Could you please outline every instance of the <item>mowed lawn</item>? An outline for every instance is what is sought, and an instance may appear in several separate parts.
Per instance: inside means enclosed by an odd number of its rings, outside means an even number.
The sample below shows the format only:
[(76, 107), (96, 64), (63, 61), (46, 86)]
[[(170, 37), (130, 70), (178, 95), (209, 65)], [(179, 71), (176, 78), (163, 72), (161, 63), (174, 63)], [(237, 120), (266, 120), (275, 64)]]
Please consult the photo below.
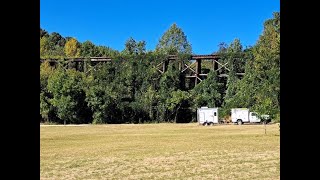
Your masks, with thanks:
[(200, 126), (196, 123), (184, 124), (137, 124), (70, 126), (40, 126), (40, 179), (238, 179), (280, 179), (280, 134), (278, 124), (266, 125), (268, 134), (264, 135), (264, 125), (230, 125)]

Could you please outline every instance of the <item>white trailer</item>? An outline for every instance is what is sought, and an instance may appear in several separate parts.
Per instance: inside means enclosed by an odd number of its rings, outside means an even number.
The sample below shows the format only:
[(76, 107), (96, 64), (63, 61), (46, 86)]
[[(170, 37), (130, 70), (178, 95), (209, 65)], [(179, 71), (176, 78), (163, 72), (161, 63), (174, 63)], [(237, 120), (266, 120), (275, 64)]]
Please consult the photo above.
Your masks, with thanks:
[[(245, 108), (234, 108), (232, 109), (231, 110), (231, 118), (233, 123), (238, 123), (236, 124), (240, 125), (244, 123), (261, 123), (261, 119), (258, 116), (256, 112), (250, 112), (249, 109)], [(269, 116), (270, 115), (264, 115), (260, 116), (263, 117), (266, 123), (270, 121)]]
[(204, 125), (210, 125), (217, 124), (219, 123), (218, 118), (218, 108), (214, 108), (202, 107), (197, 109), (197, 119), (199, 124)]

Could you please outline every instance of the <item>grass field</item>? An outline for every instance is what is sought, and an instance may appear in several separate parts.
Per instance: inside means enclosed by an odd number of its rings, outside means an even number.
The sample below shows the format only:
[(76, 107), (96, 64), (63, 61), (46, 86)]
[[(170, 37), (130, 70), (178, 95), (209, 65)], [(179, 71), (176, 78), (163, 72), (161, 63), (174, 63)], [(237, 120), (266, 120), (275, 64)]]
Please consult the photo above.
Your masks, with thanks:
[(264, 125), (241, 125), (200, 126), (193, 123), (191, 124), (144, 124), (136, 125), (132, 124), (114, 125), (63, 126), (40, 126), (40, 179), (238, 179), (280, 179), (280, 136), (278, 124), (267, 125), (267, 134), (264, 135)]

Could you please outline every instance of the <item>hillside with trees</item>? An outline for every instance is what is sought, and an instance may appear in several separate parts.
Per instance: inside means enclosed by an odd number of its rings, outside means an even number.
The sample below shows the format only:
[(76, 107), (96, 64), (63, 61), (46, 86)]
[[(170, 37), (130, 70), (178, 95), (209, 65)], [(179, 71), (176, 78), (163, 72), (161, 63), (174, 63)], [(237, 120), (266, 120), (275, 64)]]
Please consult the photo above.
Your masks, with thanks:
[[(84, 123), (134, 123), (167, 122), (185, 123), (196, 121), (196, 108), (203, 106), (220, 108), (219, 118), (228, 117), (231, 108), (240, 107), (249, 108), (261, 114), (269, 114), (274, 121), (280, 121), (280, 12), (274, 12), (272, 18), (265, 21), (263, 25), (264, 29), (255, 45), (251, 47), (244, 48), (238, 38), (229, 44), (221, 43), (217, 52), (211, 52), (221, 56), (219, 62), (224, 63), (228, 62), (228, 77), (218, 77), (216, 72), (210, 71), (205, 79), (195, 86), (192, 82), (185, 80), (179, 70), (179, 61), (168, 64), (167, 70), (161, 75), (155, 67), (170, 55), (177, 55), (181, 61), (190, 55), (197, 53), (192, 51), (192, 47), (182, 29), (176, 24), (172, 24), (170, 28), (163, 34), (154, 50), (146, 51), (146, 41), (137, 41), (131, 37), (125, 42), (125, 47), (121, 52), (106, 46), (97, 46), (89, 40), (81, 43), (75, 37), (64, 37), (56, 32), (49, 33), (45, 30), (40, 28), (40, 59), (58, 59), (59, 63), (55, 67), (47, 61), (40, 62), (40, 122), (65, 123), (79, 124)], [(94, 66), (89, 63), (85, 64), (83, 73), (72, 68), (67, 68), (65, 64), (66, 58), (75, 58), (77, 57), (109, 57), (113, 59), (111, 63), (100, 63)], [(203, 63), (204, 69), (210, 69), (210, 64)], [(244, 72), (244, 76), (238, 77), (236, 72)]]

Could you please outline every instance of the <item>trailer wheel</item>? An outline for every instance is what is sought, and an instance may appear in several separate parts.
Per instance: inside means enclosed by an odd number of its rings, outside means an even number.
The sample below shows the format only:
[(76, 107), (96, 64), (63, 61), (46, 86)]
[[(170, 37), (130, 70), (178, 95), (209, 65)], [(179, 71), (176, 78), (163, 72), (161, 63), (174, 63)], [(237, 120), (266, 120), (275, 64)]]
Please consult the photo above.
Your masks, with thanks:
[(242, 121), (239, 119), (238, 121), (237, 119), (237, 124), (240, 125), (242, 125)]
[(207, 126), (207, 122), (205, 122), (204, 121), (203, 126)]

